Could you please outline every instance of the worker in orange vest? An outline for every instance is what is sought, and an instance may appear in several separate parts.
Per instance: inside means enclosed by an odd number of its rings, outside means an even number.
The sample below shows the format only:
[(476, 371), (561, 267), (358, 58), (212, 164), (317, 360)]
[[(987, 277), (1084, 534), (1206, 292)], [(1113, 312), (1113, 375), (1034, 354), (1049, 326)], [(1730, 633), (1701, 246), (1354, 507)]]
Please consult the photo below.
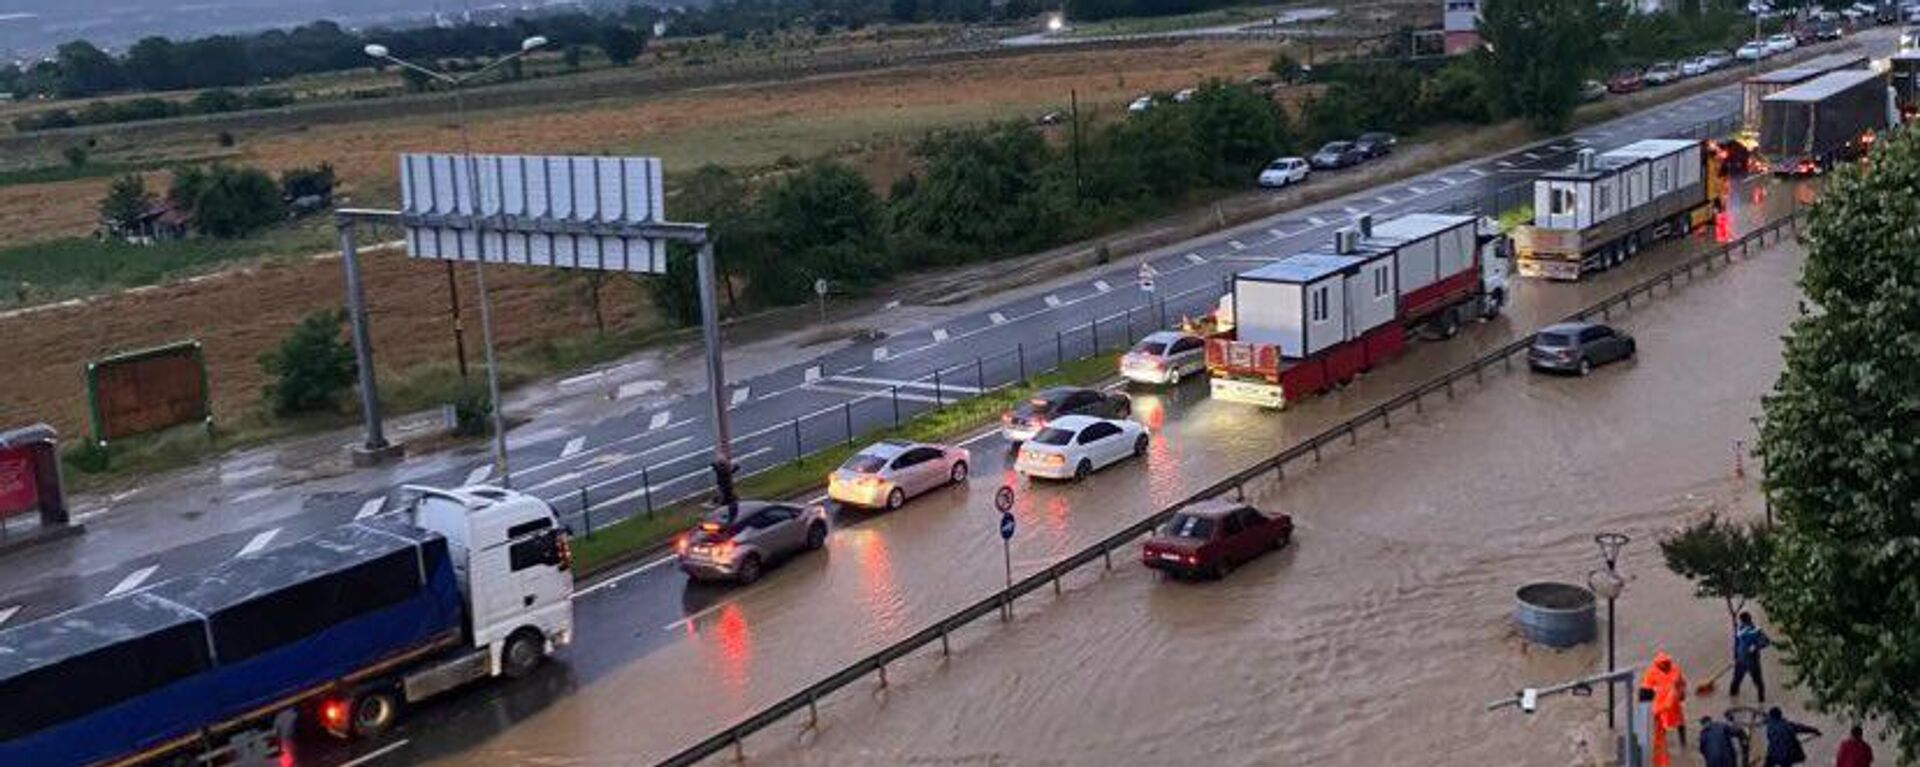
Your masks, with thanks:
[(1653, 763), (1655, 767), (1666, 767), (1671, 761), (1665, 744), (1667, 730), (1677, 730), (1683, 749), (1687, 741), (1683, 705), (1686, 681), (1682, 671), (1669, 655), (1662, 650), (1656, 652), (1653, 661), (1643, 674), (1639, 687), (1653, 691), (1652, 713), (1653, 725)]

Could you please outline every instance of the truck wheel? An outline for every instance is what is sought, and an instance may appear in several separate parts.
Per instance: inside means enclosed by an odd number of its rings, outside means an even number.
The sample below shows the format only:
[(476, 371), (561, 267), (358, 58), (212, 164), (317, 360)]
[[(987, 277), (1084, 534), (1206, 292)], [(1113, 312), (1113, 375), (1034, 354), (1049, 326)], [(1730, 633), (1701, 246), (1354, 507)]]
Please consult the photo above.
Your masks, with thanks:
[(1485, 295), (1482, 306), (1482, 319), (1491, 320), (1497, 317), (1502, 311), (1505, 301), (1505, 290), (1497, 289)]
[(546, 654), (545, 641), (538, 631), (530, 628), (518, 631), (511, 635), (502, 651), (501, 667), (503, 675), (515, 679), (522, 678), (529, 674), (541, 664)]
[(350, 718), (351, 734), (357, 738), (373, 738), (385, 733), (398, 720), (400, 705), (399, 697), (392, 689), (376, 689), (363, 692), (353, 702)]
[(1442, 338), (1450, 339), (1456, 336), (1461, 328), (1457, 308), (1450, 308), (1443, 313), (1440, 322), (1440, 330)]

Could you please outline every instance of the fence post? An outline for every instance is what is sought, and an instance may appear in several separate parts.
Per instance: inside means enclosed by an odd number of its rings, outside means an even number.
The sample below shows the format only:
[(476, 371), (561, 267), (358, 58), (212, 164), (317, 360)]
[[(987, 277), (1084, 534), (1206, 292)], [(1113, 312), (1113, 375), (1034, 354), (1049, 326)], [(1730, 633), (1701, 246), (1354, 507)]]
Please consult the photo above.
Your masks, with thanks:
[(1098, 331), (1099, 320), (1097, 318), (1090, 323), (1092, 344), (1092, 356), (1097, 356), (1101, 350), (1101, 346)]
[(936, 396), (936, 407), (944, 406), (944, 398), (943, 393), (941, 371), (937, 369), (933, 373)]
[(941, 644), (943, 657), (950, 656), (950, 648), (948, 634), (943, 625), (940, 635)]
[(851, 417), (851, 400), (843, 402), (843, 412), (844, 420), (847, 436), (846, 440), (847, 444), (852, 445), (854, 440), (854, 435)]
[(797, 464), (802, 458), (804, 453), (799, 419), (796, 416), (791, 422), (795, 448), (795, 455), (794, 459)]
[(1064, 331), (1056, 330), (1056, 357), (1055, 368), (1058, 369), (1064, 362), (1064, 343), (1063, 341)]
[(589, 503), (588, 491), (586, 486), (582, 485), (579, 489), (579, 493), (585, 530), (583, 535), (590, 540), (593, 535), (593, 528), (591, 520), (591, 507)]
[(900, 422), (899, 401), (899, 387), (896, 385), (890, 387), (890, 395), (892, 407), (894, 425), (898, 426)]
[(984, 382), (984, 377), (983, 358), (976, 356), (976, 381), (977, 387), (981, 392), (985, 392), (987, 388)]
[(1018, 362), (1019, 382), (1023, 385), (1027, 383), (1028, 379), (1024, 354), (1024, 342), (1019, 342), (1016, 347)]
[[(1137, 337), (1137, 333), (1134, 326), (1133, 307), (1129, 306), (1125, 310), (1127, 333), (1129, 339)], [(1151, 319), (1151, 312), (1148, 317)]]

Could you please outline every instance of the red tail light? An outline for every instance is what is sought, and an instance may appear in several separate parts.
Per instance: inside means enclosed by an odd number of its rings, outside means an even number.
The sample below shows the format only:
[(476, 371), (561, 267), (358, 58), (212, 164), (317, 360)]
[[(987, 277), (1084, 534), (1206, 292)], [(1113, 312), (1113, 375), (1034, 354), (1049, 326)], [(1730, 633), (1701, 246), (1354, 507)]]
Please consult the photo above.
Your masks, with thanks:
[(347, 724), (347, 701), (335, 698), (331, 698), (323, 701), (320, 710), (322, 722), (327, 729), (338, 732), (344, 732)]
[(676, 554), (684, 554), (687, 550), (689, 546), (689, 536), (684, 534), (677, 538), (674, 545)]
[(735, 543), (731, 540), (727, 540), (716, 544), (713, 550), (715, 559), (720, 560), (726, 560), (731, 559), (735, 549)]
[(278, 760), (279, 767), (293, 767), (295, 763), (293, 755), (291, 751), (283, 750), (280, 754)]

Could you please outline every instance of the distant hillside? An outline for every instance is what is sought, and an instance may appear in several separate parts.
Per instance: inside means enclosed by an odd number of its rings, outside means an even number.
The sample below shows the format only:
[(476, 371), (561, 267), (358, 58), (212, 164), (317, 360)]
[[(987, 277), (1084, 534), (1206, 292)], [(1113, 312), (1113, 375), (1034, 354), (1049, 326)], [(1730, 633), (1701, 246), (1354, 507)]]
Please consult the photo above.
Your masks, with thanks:
[(122, 48), (150, 34), (179, 38), (217, 33), (292, 26), (326, 17), (349, 27), (406, 20), (426, 22), (436, 10), (457, 12), (465, 6), (458, 0), (302, 0), (9, 0), (0, 6), (0, 52), (8, 58), (44, 56), (62, 41), (85, 38), (103, 47)]

